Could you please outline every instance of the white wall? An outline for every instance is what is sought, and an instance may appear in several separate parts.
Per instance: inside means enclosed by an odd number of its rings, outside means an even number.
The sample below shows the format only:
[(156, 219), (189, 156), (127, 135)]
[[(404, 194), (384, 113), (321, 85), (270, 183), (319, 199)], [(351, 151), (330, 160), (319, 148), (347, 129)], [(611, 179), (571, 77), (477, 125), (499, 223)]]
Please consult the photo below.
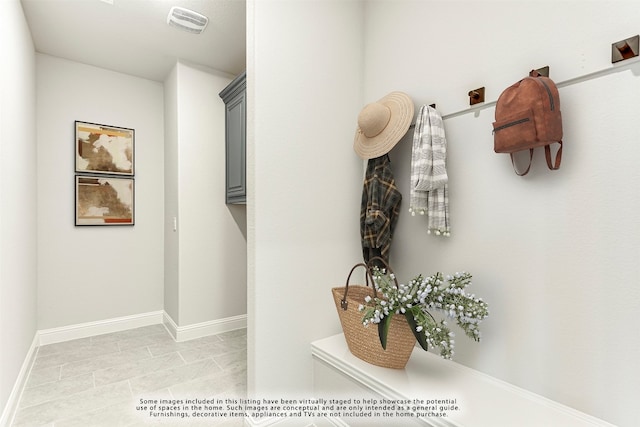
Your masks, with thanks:
[[(44, 55), (37, 54), (38, 105), (37, 109), (38, 147), (38, 329), (45, 329), (161, 310), (163, 306), (163, 183), (164, 157), (163, 86), (159, 83)], [(111, 227), (74, 227), (74, 120), (120, 126), (135, 129), (135, 225)]]
[(340, 331), (330, 289), (343, 283), (350, 267), (361, 258), (358, 229), (361, 185), (361, 162), (352, 149), (356, 117), (361, 106), (362, 46), (362, 4), (358, 2), (330, 1), (261, 1), (248, 1), (247, 50), (248, 124), (248, 200), (247, 205), (249, 292), (248, 301), (249, 391), (257, 395), (298, 395), (311, 389), (311, 367), (310, 342)]
[[(245, 208), (225, 205), (225, 104), (217, 94), (230, 83), (231, 77), (184, 63), (178, 63), (165, 83), (166, 90), (171, 93), (167, 111), (174, 115), (166, 120), (171, 135), (167, 140), (167, 166), (168, 175), (165, 227), (167, 254), (172, 254), (169, 261), (171, 266), (166, 278), (168, 291), (171, 295), (166, 304), (172, 310), (170, 314), (179, 327), (232, 317), (246, 314), (246, 267)], [(177, 231), (173, 231), (173, 217), (177, 218)]]
[[(523, 178), (514, 175), (508, 155), (495, 155), (491, 135), (494, 107), (444, 121), (449, 144), (450, 201), (452, 236), (448, 239), (427, 235), (425, 218), (408, 214), (411, 133), (390, 153), (405, 200), (393, 245), (391, 262), (402, 281), (421, 273), (470, 271), (475, 278), (472, 290), (489, 301), (491, 314), (484, 326), (483, 343), (469, 342), (458, 328), (456, 361), (624, 427), (635, 425), (640, 414), (636, 401), (640, 370), (637, 360), (640, 342), (635, 326), (640, 296), (639, 286), (640, 232), (636, 213), (640, 207), (640, 194), (635, 187), (640, 178), (637, 113), (640, 109), (640, 64), (623, 71), (560, 89), (566, 146), (560, 171), (548, 171), (541, 150), (537, 151), (531, 173)], [(552, 78), (559, 82), (610, 66), (610, 44), (638, 33), (640, 2), (370, 1), (366, 9), (365, 102), (372, 102), (392, 90), (403, 90), (413, 97), (416, 106), (435, 102), (444, 115), (467, 107), (467, 91), (486, 85), (487, 101), (495, 101), (502, 90), (532, 70), (549, 64)]]
[[(0, 82), (0, 408), (5, 408), (19, 372), (34, 338), (37, 327), (36, 304), (37, 277), (36, 272), (36, 247), (37, 243), (36, 222), (36, 72), (33, 43), (19, 1), (0, 1), (0, 43), (2, 47), (0, 58), (0, 68), (2, 75)], [(0, 415), (0, 425), (4, 422)]]

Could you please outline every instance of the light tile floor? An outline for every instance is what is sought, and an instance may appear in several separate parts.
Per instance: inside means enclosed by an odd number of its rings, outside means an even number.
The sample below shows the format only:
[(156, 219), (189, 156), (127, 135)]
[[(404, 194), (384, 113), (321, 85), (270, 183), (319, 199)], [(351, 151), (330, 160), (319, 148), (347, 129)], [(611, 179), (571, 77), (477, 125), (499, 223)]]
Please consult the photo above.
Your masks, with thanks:
[(157, 425), (170, 426), (243, 426), (241, 418), (196, 420), (192, 418), (182, 420), (177, 417), (151, 417), (148, 410), (140, 410), (141, 400), (174, 400), (246, 397), (246, 328), (183, 342), (175, 342), (162, 324), (145, 327), (40, 347), (20, 401), (12, 427), (107, 427)]

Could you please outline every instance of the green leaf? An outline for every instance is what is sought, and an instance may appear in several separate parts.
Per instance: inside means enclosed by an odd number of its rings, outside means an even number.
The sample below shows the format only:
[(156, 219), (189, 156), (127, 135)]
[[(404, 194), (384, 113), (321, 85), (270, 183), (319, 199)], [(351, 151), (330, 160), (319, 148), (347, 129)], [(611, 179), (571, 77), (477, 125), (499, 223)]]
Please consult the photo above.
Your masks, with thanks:
[(419, 332), (416, 329), (418, 325), (414, 317), (412, 310), (408, 310), (405, 312), (405, 316), (412, 331), (416, 339), (424, 351), (428, 350), (427, 338), (423, 330)]
[(391, 323), (392, 315), (394, 314), (390, 314), (383, 319), (378, 325), (378, 330), (380, 342), (384, 350), (386, 350), (387, 341), (388, 333)]

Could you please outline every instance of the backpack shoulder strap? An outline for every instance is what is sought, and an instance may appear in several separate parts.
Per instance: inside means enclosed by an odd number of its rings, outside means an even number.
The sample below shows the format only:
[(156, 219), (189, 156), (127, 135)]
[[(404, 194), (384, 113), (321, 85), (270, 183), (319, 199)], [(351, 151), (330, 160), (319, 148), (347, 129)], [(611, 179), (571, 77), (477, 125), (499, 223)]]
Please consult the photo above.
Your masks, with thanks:
[(532, 163), (533, 156), (534, 150), (532, 147), (531, 149), (529, 149), (530, 154), (529, 161), (528, 165), (525, 171), (521, 173), (517, 170), (513, 153), (510, 153), (512, 164), (514, 171), (518, 176), (523, 176), (527, 174), (530, 170)]
[[(551, 170), (558, 170), (560, 167), (562, 156), (562, 141), (558, 141), (560, 146), (556, 154), (554, 163), (552, 160), (550, 145), (545, 145), (545, 156), (548, 168)], [(527, 174), (530, 170), (532, 163), (534, 149), (529, 149), (530, 154), (528, 166), (524, 172), (518, 172), (516, 167), (514, 158), (513, 153), (510, 153), (513, 168), (515, 173), (519, 176), (523, 176)]]
[(545, 156), (548, 167), (551, 170), (558, 170), (560, 167), (562, 155), (563, 142), (561, 140), (557, 142), (561, 145), (556, 153), (555, 162), (552, 164), (551, 152), (550, 145), (545, 145)]

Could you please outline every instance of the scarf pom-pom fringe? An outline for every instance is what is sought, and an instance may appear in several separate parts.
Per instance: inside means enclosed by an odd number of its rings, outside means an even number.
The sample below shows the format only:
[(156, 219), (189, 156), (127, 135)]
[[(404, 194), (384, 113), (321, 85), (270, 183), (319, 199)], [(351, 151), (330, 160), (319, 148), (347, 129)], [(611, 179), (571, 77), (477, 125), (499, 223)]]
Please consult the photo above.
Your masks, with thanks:
[[(447, 228), (447, 230), (437, 229), (428, 229), (427, 232), (428, 234), (432, 234), (432, 230), (436, 236), (441, 236), (448, 237), (450, 236), (450, 232)], [(413, 217), (414, 216), (415, 216), (417, 211), (420, 215), (426, 215), (427, 211), (424, 209), (416, 209), (410, 206), (409, 211)]]

